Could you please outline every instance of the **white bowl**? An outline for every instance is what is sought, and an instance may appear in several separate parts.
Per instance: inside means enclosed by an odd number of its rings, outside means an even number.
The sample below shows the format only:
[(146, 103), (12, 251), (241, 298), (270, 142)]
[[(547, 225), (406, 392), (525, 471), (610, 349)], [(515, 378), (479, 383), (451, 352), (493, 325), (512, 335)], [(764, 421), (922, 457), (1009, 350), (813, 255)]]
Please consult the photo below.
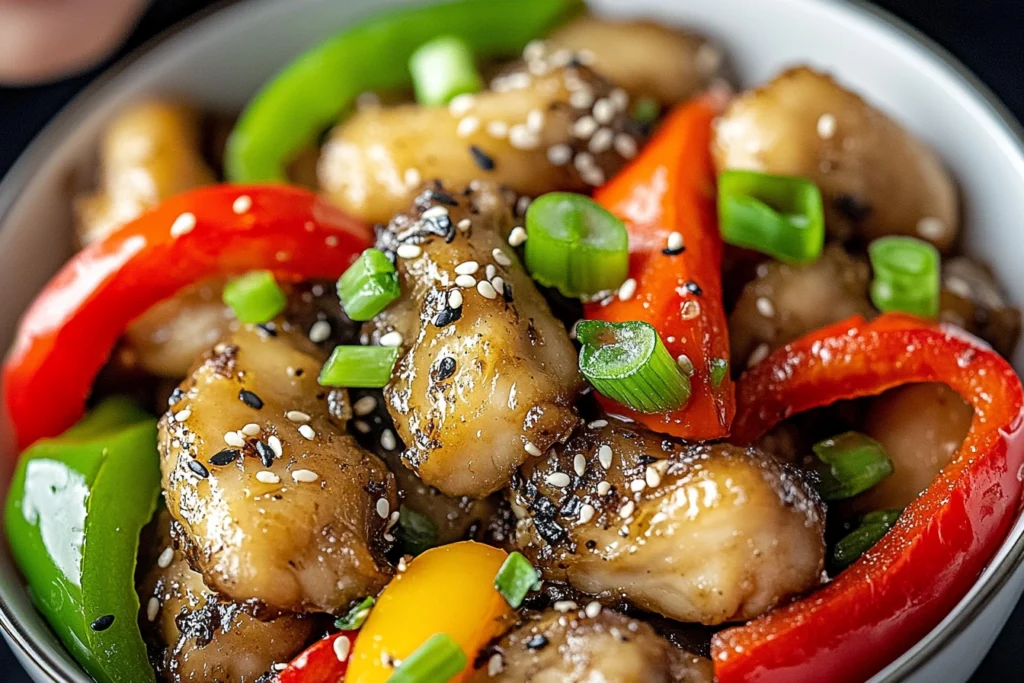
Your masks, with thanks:
[[(716, 38), (727, 50), (732, 65), (744, 85), (763, 81), (788, 65), (805, 62), (833, 71), (840, 79), (886, 109), (940, 152), (961, 184), (968, 251), (995, 266), (1015, 301), (1024, 303), (1024, 278), (1013, 279), (1024, 259), (1024, 157), (1017, 125), (981, 84), (932, 43), (883, 13), (853, 4), (823, 0), (592, 0), (593, 5), (609, 14), (658, 17), (669, 23), (691, 26)], [(0, 349), (9, 346), (17, 318), (40, 287), (70, 254), (69, 179), (89, 167), (100, 128), (118, 107), (146, 93), (181, 94), (209, 108), (236, 111), (271, 74), (292, 57), (355, 20), (411, 0), (251, 0), (207, 15), (176, 28), (108, 73), (64, 110), (29, 147), (0, 187), (0, 303)], [(973, 589), (931, 633), (875, 677), (874, 681), (964, 681), (980, 663), (1024, 589), (1024, 523), (1020, 519)], [(37, 681), (89, 682), (33, 609), (4, 544), (0, 542), (0, 624), (18, 656)], [(0, 454), (0, 489), (6, 490), (11, 460), (9, 428), (0, 431), (7, 452)], [(1024, 348), (1013, 359), (1018, 370), (1024, 369)]]

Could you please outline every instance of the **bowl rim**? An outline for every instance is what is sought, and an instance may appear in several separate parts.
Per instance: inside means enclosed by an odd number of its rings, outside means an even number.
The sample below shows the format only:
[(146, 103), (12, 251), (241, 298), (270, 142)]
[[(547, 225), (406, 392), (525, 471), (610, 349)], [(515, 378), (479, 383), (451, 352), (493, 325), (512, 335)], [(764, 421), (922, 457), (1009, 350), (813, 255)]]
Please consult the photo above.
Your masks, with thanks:
[[(106, 91), (119, 76), (159, 46), (218, 14), (244, 11), (249, 5), (265, 3), (269, 0), (219, 0), (167, 27), (107, 67), (63, 106), (59, 111), (32, 139), (0, 181), (0, 231), (19, 196), (80, 116), (107, 95)], [(835, 6), (836, 11), (854, 13), (878, 28), (892, 29), (931, 58), (976, 101), (1013, 145), (1012, 151), (1024, 164), (1024, 127), (983, 81), (939, 43), (894, 14), (865, 0), (818, 0)], [(1024, 559), (1024, 532), (1020, 532), (1003, 559), (982, 582), (971, 585), (977, 591), (966, 604), (959, 602), (939, 623), (906, 651), (872, 677), (880, 683), (897, 683), (906, 680), (925, 665), (933, 655), (966, 629), (1000, 592)], [(0, 587), (0, 627), (11, 644), (54, 683), (77, 683), (62, 662), (53, 657), (48, 647), (35, 641), (4, 599), (4, 588)], [(1011, 537), (1023, 511), (1018, 515), (1004, 543)]]

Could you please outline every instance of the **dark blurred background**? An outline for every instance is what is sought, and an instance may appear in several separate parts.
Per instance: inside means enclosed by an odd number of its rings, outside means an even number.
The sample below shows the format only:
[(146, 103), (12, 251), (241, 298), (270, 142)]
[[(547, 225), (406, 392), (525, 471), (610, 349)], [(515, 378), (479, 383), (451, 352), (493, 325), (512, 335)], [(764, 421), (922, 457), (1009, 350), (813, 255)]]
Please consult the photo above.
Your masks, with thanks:
[[(1024, 0), (875, 0), (877, 4), (909, 22), (949, 50), (985, 82), (1019, 119), (1024, 119), (1024, 32)], [(172, 24), (214, 3), (209, 0), (154, 0), (123, 48), (106, 63), (86, 73), (49, 85), (25, 88), (0, 88), (0, 176), (5, 172), (32, 138), (60, 108), (112, 61)], [(1019, 606), (974, 678), (975, 682), (1024, 680), (1024, 607)], [(22, 671), (5, 645), (0, 641), (0, 679), (5, 683), (28, 683), (29, 679)]]

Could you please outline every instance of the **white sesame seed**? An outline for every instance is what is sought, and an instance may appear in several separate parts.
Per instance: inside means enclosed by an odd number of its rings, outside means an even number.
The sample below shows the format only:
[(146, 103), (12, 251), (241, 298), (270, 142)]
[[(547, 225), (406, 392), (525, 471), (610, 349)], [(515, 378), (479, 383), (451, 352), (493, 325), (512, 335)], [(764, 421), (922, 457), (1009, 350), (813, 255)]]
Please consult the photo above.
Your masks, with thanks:
[(377, 406), (377, 401), (375, 397), (371, 395), (365, 395), (353, 403), (353, 413), (358, 416), (364, 416), (373, 412)]
[(943, 238), (947, 233), (946, 225), (943, 220), (935, 217), (924, 217), (918, 222), (916, 228), (919, 235), (928, 240), (937, 240)]
[(508, 243), (514, 248), (522, 245), (527, 240), (527, 234), (524, 228), (520, 226), (516, 226), (511, 231), (508, 238)]
[(351, 648), (351, 641), (346, 635), (340, 635), (333, 641), (333, 648), (335, 655), (339, 662), (345, 662), (349, 655)]
[(535, 445), (532, 442), (528, 441), (525, 443), (524, 450), (532, 456), (537, 457), (541, 456), (542, 454), (541, 450)]
[(588, 503), (586, 503), (581, 506), (579, 514), (579, 521), (581, 524), (585, 524), (592, 520), (596, 513), (594, 506)]
[(561, 601), (557, 601), (553, 604), (553, 608), (557, 611), (561, 613), (565, 613), (577, 610), (579, 606), (574, 601), (568, 600), (563, 600)]
[(698, 49), (694, 59), (694, 62), (700, 74), (706, 78), (716, 73), (721, 66), (723, 59), (723, 54), (717, 47), (710, 43), (704, 42)]
[(509, 130), (508, 137), (509, 143), (512, 147), (523, 150), (528, 150), (537, 148), (540, 143), (539, 137), (522, 124), (515, 124)]
[(469, 93), (465, 93), (456, 96), (449, 102), (448, 107), (452, 116), (457, 117), (461, 117), (467, 113), (473, 106), (475, 102), (474, 96)]
[(489, 282), (485, 280), (482, 280), (476, 284), (476, 289), (480, 295), (488, 299), (496, 299), (498, 295), (494, 286)]
[(485, 128), (486, 132), (493, 137), (499, 139), (505, 138), (508, 134), (508, 124), (500, 120), (493, 120), (488, 122)]
[(271, 449), (277, 457), (282, 457), (283, 453), (283, 448), (280, 439), (276, 435), (272, 435), (266, 440)]
[(627, 107), (629, 102), (629, 96), (627, 92), (621, 88), (615, 88), (609, 93), (609, 98), (614, 106), (620, 111), (624, 111)]
[(618, 289), (617, 295), (620, 301), (626, 301), (632, 299), (636, 292), (637, 286), (636, 280), (632, 278), (627, 278)]
[(633, 513), (635, 509), (635, 505), (633, 501), (629, 499), (619, 512), (619, 516), (624, 519), (629, 518)]
[(611, 447), (606, 444), (602, 444), (598, 450), (598, 458), (601, 465), (605, 470), (610, 469), (612, 463), (613, 455)]
[(378, 515), (383, 519), (387, 519), (389, 515), (390, 511), (390, 505), (389, 501), (385, 498), (379, 498), (376, 503), (375, 508)]
[(469, 230), (472, 225), (471, 219), (467, 217), (459, 220), (456, 226), (459, 230), (464, 232)]
[(421, 218), (425, 220), (444, 217), (448, 215), (449, 213), (448, 209), (444, 206), (440, 205), (436, 205), (427, 209), (421, 214)]
[(818, 135), (823, 139), (827, 140), (832, 138), (835, 134), (837, 126), (837, 122), (835, 116), (829, 113), (821, 115), (817, 121), (816, 127)]
[(478, 130), (480, 126), (480, 121), (478, 117), (474, 116), (467, 116), (459, 121), (456, 130), (457, 136), (464, 138), (468, 137)]
[(597, 491), (598, 495), (603, 496), (608, 494), (611, 488), (611, 486), (609, 482), (603, 480), (597, 484)]
[(147, 603), (147, 608), (146, 613), (148, 621), (152, 622), (155, 621), (160, 609), (160, 601), (155, 597), (150, 597)]
[(268, 470), (261, 470), (256, 473), (255, 478), (260, 482), (266, 484), (271, 484), (271, 485), (280, 483), (280, 477), (276, 474)]
[(769, 318), (774, 316), (775, 310), (773, 302), (766, 297), (758, 297), (755, 302), (755, 306), (758, 312), (764, 317)]
[(575, 121), (572, 127), (573, 135), (581, 139), (587, 139), (593, 135), (599, 127), (598, 123), (592, 116), (584, 116)]
[(676, 359), (677, 364), (684, 374), (691, 375), (694, 371), (694, 367), (690, 358), (685, 354), (680, 354)]
[(561, 472), (554, 472), (547, 475), (545, 479), (546, 483), (559, 488), (565, 488), (571, 483), (571, 479), (568, 474)]
[(592, 113), (594, 120), (598, 123), (604, 125), (610, 124), (613, 120), (615, 116), (615, 107), (611, 100), (606, 98), (601, 98), (596, 101), (593, 106)]
[(542, 130), (545, 118), (543, 110), (537, 109), (532, 109), (527, 113), (526, 122), (526, 128), (531, 132), (536, 134)]
[(191, 414), (191, 409), (183, 409), (174, 414), (174, 421), (181, 423), (187, 421)]
[(157, 562), (158, 568), (165, 569), (170, 565), (173, 560), (174, 555), (174, 551), (172, 547), (166, 547), (159, 556)]
[(413, 244), (402, 244), (397, 248), (396, 253), (397, 256), (404, 259), (410, 259), (419, 257), (423, 251), (420, 246)]
[(570, 94), (569, 101), (571, 106), (577, 109), (588, 109), (593, 105), (594, 99), (593, 93), (589, 87), (581, 87)]
[(386, 429), (382, 431), (380, 438), (380, 444), (385, 450), (390, 451), (394, 450), (397, 446), (397, 441), (394, 432), (390, 429)]
[(235, 431), (224, 433), (224, 440), (227, 445), (235, 447), (245, 447), (245, 441), (239, 433)]
[(606, 179), (604, 173), (600, 168), (593, 167), (584, 170), (580, 172), (580, 176), (583, 181), (589, 185), (596, 187), (602, 185)]
[(456, 289), (450, 291), (447, 298), (448, 306), (453, 309), (456, 309), (462, 306), (463, 302), (463, 296), (460, 290)]
[(308, 335), (310, 340), (315, 343), (320, 343), (327, 340), (331, 334), (331, 327), (330, 323), (324, 320), (317, 320), (311, 327)]
[(646, 487), (646, 482), (642, 479), (636, 479), (631, 481), (629, 487), (632, 492), (637, 493), (643, 491)]
[(586, 458), (582, 453), (574, 455), (574, 470), (578, 476), (582, 477), (585, 473), (586, 467)]
[(243, 435), (248, 436), (254, 436), (258, 435), (261, 431), (261, 427), (256, 423), (249, 423), (242, 427), (241, 431)]
[(505, 288), (505, 283), (503, 277), (497, 276), (490, 281), (496, 293), (500, 296), (504, 294)]
[(408, 187), (414, 187), (420, 184), (422, 179), (420, 171), (413, 167), (405, 169), (403, 176), (404, 183)]
[(588, 144), (588, 150), (594, 154), (599, 154), (611, 148), (614, 136), (614, 132), (608, 128), (601, 128), (592, 136)]
[(192, 231), (196, 226), (196, 218), (194, 214), (190, 212), (184, 212), (177, 217), (172, 224), (170, 230), (171, 237), (179, 237)]
[(354, 420), (353, 425), (356, 430), (363, 434), (368, 434), (373, 430), (368, 423), (362, 420)]
[(299, 426), (298, 430), (301, 435), (308, 440), (315, 440), (316, 434), (312, 427), (307, 424), (303, 424)]
[(311, 483), (316, 481), (320, 478), (317, 473), (307, 469), (299, 469), (293, 471), (291, 474), (293, 480), (298, 483)]
[(455, 273), (461, 275), (474, 275), (479, 269), (479, 265), (477, 261), (466, 261), (457, 265), (454, 269)]
[(235, 199), (232, 205), (232, 209), (234, 213), (240, 215), (246, 213), (252, 206), (252, 199), (247, 195), (241, 195)]
[(487, 264), (485, 271), (485, 279), (492, 280), (496, 276), (497, 272), (496, 266), (492, 264)]
[(283, 662), (285, 663), (274, 663), (272, 666), (273, 670), (278, 671), (283, 671), (289, 667), (289, 663)]
[(542, 59), (547, 51), (547, 47), (544, 41), (539, 39), (533, 39), (523, 49), (523, 58), (530, 61)]
[(602, 605), (596, 601), (592, 601), (586, 605), (584, 610), (585, 614), (588, 618), (595, 618), (601, 613), (602, 609)]
[(608, 426), (608, 421), (603, 419), (599, 419), (591, 422), (587, 425), (591, 429), (599, 429)]
[(645, 480), (648, 487), (655, 488), (661, 484), (661, 475), (658, 470), (650, 466), (648, 466), (645, 471)]
[(680, 306), (680, 318), (683, 320), (688, 320), (696, 318), (700, 315), (701, 308), (699, 302), (691, 299), (683, 302)]
[(492, 250), (492, 257), (494, 258), (495, 262), (504, 267), (510, 266), (512, 262), (511, 258), (500, 248), (497, 247)]
[(504, 661), (501, 653), (494, 653), (489, 659), (487, 668), (488, 676), (493, 677), (503, 672), (504, 668)]
[(379, 346), (390, 347), (398, 347), (402, 345), (404, 339), (401, 333), (397, 331), (390, 331), (380, 336), (379, 341)]
[(294, 423), (306, 423), (310, 421), (310, 416), (304, 412), (296, 410), (288, 410), (285, 415), (288, 420)]
[(476, 279), (469, 275), (459, 275), (455, 278), (454, 282), (456, 286), (466, 288), (470, 288), (474, 287), (476, 283)]
[(579, 63), (588, 66), (593, 65), (596, 58), (592, 51), (584, 48), (579, 50), (574, 54)]
[(667, 238), (667, 248), (671, 251), (676, 251), (682, 248), (684, 244), (683, 235), (677, 231), (672, 231)]
[(764, 343), (760, 343), (753, 351), (748, 358), (747, 366), (752, 367), (766, 358), (770, 351), (768, 344)]
[(621, 133), (615, 136), (613, 145), (616, 152), (627, 159), (633, 158), (637, 152), (637, 148), (636, 141), (629, 135)]
[(547, 151), (547, 158), (550, 163), (557, 166), (560, 166), (568, 163), (572, 156), (572, 150), (568, 145), (560, 143), (549, 147)]

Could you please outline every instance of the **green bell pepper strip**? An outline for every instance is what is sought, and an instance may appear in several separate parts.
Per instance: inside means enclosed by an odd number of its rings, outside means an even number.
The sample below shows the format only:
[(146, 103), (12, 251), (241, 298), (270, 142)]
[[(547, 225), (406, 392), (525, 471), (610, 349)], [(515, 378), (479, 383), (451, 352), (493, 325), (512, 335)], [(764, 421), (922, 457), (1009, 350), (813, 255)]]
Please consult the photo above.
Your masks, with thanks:
[(156, 680), (138, 624), (139, 606), (134, 577), (141, 531), (154, 514), (161, 485), (156, 440), (156, 420), (125, 398), (111, 398), (99, 405), (76, 425), (58, 437), (38, 441), (21, 455), (8, 495), (5, 520), (8, 539), (14, 558), (26, 579), (32, 600), (78, 662), (100, 683), (148, 683)]
[(232, 182), (286, 182), (285, 165), (306, 145), (313, 142), (362, 92), (410, 86), (412, 78), (408, 68), (409, 58), (418, 47), (441, 34), (462, 38), (479, 59), (513, 54), (584, 5), (580, 0), (456, 0), (373, 17), (331, 38), (298, 57), (265, 85), (249, 103), (228, 139), (225, 157), (225, 172)]

